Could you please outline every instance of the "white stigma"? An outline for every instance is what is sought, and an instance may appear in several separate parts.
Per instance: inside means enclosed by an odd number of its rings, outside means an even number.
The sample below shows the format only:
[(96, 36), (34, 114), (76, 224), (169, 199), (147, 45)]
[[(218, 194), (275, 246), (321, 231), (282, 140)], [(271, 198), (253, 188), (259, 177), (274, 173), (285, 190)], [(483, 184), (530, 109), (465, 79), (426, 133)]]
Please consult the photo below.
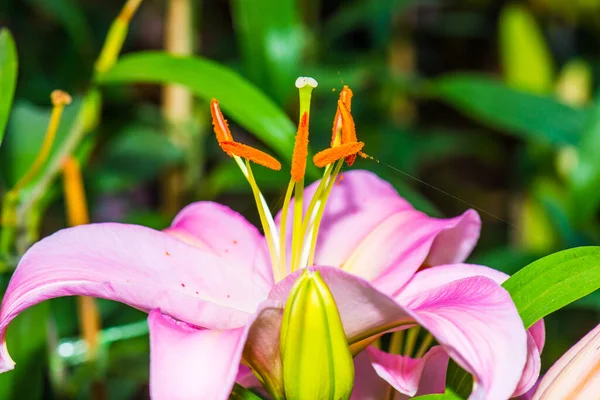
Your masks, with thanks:
[(315, 89), (318, 85), (318, 83), (314, 78), (310, 77), (298, 77), (295, 83), (295, 86), (299, 89), (301, 89), (308, 85), (309, 86)]

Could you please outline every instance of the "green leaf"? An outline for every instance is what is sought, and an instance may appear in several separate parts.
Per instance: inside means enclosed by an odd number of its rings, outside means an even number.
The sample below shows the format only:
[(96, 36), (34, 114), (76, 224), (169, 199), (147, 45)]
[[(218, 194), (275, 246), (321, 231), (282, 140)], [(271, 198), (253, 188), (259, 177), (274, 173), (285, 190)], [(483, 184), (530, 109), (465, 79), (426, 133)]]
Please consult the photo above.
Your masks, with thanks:
[(229, 398), (229, 400), (262, 400), (262, 398), (250, 390), (247, 389), (236, 383), (233, 388)]
[(558, 252), (542, 258), (528, 265), (512, 276), (502, 286), (510, 293), (526, 327), (530, 327), (536, 322), (551, 313), (595, 291), (600, 287), (600, 246), (589, 246), (570, 249)]
[(300, 8), (297, 0), (281, 0), (277, 1), (267, 0), (231, 0), (231, 4), (233, 20), (237, 37), (241, 47), (241, 51), (245, 68), (251, 80), (262, 88), (279, 102), (284, 102), (290, 95), (296, 93), (293, 83), (299, 74), (305, 41), (304, 31), (299, 14)]
[(499, 26), (500, 30), (499, 34), (502, 65), (505, 81), (511, 87), (541, 94), (550, 92), (553, 84), (553, 61), (543, 35), (532, 14), (523, 6), (515, 4), (509, 4), (503, 10), (500, 17)]
[(528, 93), (511, 88), (499, 82), (481, 76), (470, 74), (454, 74), (435, 80), (431, 85), (425, 88), (426, 93), (451, 105), (476, 120), (493, 128), (500, 129), (528, 140), (540, 140), (554, 145), (577, 144), (590, 114), (590, 109), (576, 109), (565, 105), (552, 98)]
[(293, 151), (295, 131), (295, 126), (281, 109), (276, 106), (265, 94), (230, 69), (213, 61), (197, 57), (180, 57), (161, 52), (139, 52), (122, 57), (115, 66), (98, 77), (98, 82), (104, 84), (127, 83), (153, 83), (162, 84), (171, 83), (184, 85), (196, 95), (206, 100), (217, 98), (225, 113), (230, 115), (234, 120), (270, 146), (283, 158), (289, 161)]
[(47, 328), (50, 306), (49, 302), (44, 302), (22, 312), (11, 324), (6, 340), (10, 353), (16, 363), (15, 370), (0, 375), (0, 398), (5, 399), (18, 398), (35, 400), (43, 398), (44, 378), (47, 367), (45, 354), (47, 335)]
[(580, 224), (592, 221), (600, 203), (600, 165), (598, 153), (600, 146), (600, 100), (599, 98), (593, 108), (593, 113), (588, 126), (583, 132), (580, 144), (577, 148), (578, 157), (574, 167), (570, 173), (569, 187), (570, 187), (572, 203), (572, 215), (575, 221)]
[(460, 396), (447, 390), (447, 392), (443, 394), (432, 394), (413, 397), (414, 400), (418, 400), (416, 399), (423, 400), (461, 400), (464, 398)]
[(12, 103), (16, 85), (18, 62), (16, 47), (13, 39), (8, 29), (4, 28), (0, 30), (0, 119), (0, 144), (1, 146)]

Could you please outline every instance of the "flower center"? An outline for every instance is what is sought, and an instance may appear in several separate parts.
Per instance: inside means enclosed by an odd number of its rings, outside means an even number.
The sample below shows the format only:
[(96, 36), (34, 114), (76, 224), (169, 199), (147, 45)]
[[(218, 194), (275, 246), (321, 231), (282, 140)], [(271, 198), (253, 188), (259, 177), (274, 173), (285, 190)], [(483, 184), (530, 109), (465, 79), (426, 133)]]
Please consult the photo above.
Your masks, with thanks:
[[(211, 112), (215, 134), (218, 142), (223, 151), (233, 158), (249, 183), (256, 203), (269, 251), (275, 282), (279, 281), (290, 273), (307, 266), (313, 265), (319, 228), (324, 212), (326, 202), (345, 162), (350, 166), (354, 163), (357, 154), (366, 157), (362, 150), (364, 143), (357, 140), (355, 125), (350, 112), (352, 92), (346, 85), (340, 93), (337, 110), (334, 120), (332, 132), (331, 147), (317, 153), (313, 158), (314, 165), (324, 169), (322, 178), (304, 212), (304, 182), (308, 153), (310, 109), (312, 90), (318, 86), (315, 79), (307, 77), (299, 77), (296, 81), (300, 99), (300, 118), (292, 158), (290, 174), (291, 178), (285, 194), (280, 224), (278, 230), (271, 213), (254, 177), (250, 162), (275, 170), (281, 170), (281, 164), (269, 154), (250, 146), (235, 141), (219, 107), (219, 103), (215, 98), (211, 102)], [(291, 247), (287, 249), (288, 218), (291, 218)], [(290, 209), (292, 194), (294, 195), (294, 209)]]

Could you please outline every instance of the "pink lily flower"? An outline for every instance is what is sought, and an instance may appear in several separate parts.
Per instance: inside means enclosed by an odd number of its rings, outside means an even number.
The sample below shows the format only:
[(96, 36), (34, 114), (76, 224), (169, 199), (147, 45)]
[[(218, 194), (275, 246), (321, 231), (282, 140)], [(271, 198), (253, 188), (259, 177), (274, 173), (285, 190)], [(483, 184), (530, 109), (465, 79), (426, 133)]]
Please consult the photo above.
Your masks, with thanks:
[(580, 400), (597, 398), (600, 391), (600, 325), (598, 325), (565, 353), (548, 371), (541, 380), (531, 399), (536, 400), (560, 400), (565, 399)]
[[(253, 188), (265, 236), (231, 208), (212, 202), (197, 202), (181, 210), (169, 229), (162, 232), (139, 226), (109, 223), (81, 226), (60, 231), (35, 244), (20, 261), (3, 299), (0, 314), (0, 372), (14, 368), (5, 343), (5, 333), (10, 321), (26, 308), (48, 299), (61, 296), (84, 295), (116, 300), (149, 313), (151, 396), (156, 399), (226, 399), (237, 377), (240, 363), (248, 364), (259, 374), (264, 387), (282, 399), (278, 336), (282, 310), (292, 286), (303, 268), (319, 269), (337, 303), (347, 340), (356, 357), (356, 391), (360, 389), (363, 367), (369, 367), (401, 393), (412, 397), (421, 390), (419, 383), (426, 376), (435, 376), (435, 390), (442, 392), (448, 356), (474, 376), (473, 399), (507, 399), (520, 387), (534, 384), (525, 372), (538, 347), (526, 332), (515, 307), (493, 270), (460, 264), (470, 254), (479, 236), (480, 218), (473, 209), (454, 219), (434, 219), (414, 209), (388, 184), (367, 171), (353, 171), (338, 175), (344, 161), (351, 165), (364, 144), (358, 142), (349, 110), (351, 91), (343, 90), (335, 122), (331, 148), (315, 155), (315, 164), (326, 167), (323, 179), (303, 189), (308, 137), (308, 105), (314, 80), (304, 79), (297, 84), (301, 89), (301, 118), (292, 165), (292, 177), (282, 212), (273, 219), (254, 179), (249, 160), (278, 170), (279, 163), (265, 153), (234, 141), (215, 101), (211, 105), (217, 138), (223, 150), (233, 157)], [(420, 360), (398, 360), (366, 347), (385, 332), (421, 325), (439, 343)]]

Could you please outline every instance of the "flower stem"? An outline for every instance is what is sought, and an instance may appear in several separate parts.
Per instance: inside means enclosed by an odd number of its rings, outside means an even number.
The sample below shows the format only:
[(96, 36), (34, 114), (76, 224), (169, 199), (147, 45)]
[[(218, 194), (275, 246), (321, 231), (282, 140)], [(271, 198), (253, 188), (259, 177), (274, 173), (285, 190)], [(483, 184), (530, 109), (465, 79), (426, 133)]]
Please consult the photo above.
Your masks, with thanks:
[[(79, 162), (70, 155), (65, 161), (63, 168), (64, 186), (64, 190), (68, 222), (70, 226), (75, 226), (89, 223), (89, 217)], [(79, 316), (79, 322), (80, 330), (89, 347), (90, 358), (94, 358), (97, 352), (100, 327), (100, 315), (95, 301), (92, 297), (80, 296), (77, 299), (77, 308)]]

